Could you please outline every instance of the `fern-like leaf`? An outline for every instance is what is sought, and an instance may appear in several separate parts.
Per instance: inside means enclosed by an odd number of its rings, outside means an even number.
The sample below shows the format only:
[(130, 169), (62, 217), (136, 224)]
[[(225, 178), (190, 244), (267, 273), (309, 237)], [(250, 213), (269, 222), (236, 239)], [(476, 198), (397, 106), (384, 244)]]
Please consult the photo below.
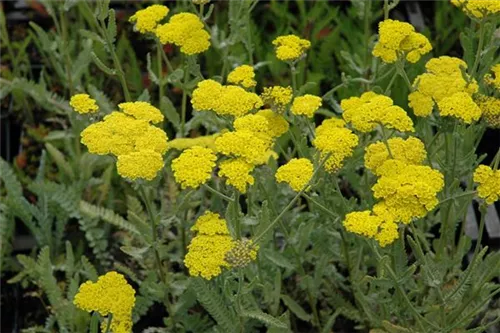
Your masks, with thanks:
[(8, 163), (4, 160), (0, 158), (0, 178), (3, 182), (7, 191), (8, 195), (14, 198), (22, 197), (22, 186), (14, 172)]
[(137, 228), (122, 217), (111, 210), (101, 207), (96, 206), (84, 201), (80, 201), (80, 212), (84, 215), (90, 218), (99, 218), (106, 222), (116, 226), (117, 227), (135, 234), (137, 235), (141, 235)]
[(244, 311), (240, 314), (244, 317), (252, 318), (257, 320), (269, 326), (285, 329), (287, 328), (287, 325), (281, 321), (274, 317), (259, 310), (251, 310), (249, 311)]

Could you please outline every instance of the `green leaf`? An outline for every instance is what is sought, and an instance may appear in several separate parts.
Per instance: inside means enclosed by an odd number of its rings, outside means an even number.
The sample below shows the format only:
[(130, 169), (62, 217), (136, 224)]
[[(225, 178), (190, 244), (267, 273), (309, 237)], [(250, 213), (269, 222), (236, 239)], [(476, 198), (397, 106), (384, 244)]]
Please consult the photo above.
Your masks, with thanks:
[(161, 84), (160, 83), (160, 81), (158, 77), (151, 67), (151, 55), (152, 54), (148, 53), (146, 58), (147, 62), (147, 69), (150, 80), (157, 85)]
[(95, 206), (85, 201), (80, 201), (80, 212), (85, 216), (92, 218), (99, 218), (106, 222), (107, 222), (120, 228), (140, 236), (140, 232), (130, 223), (122, 217), (118, 215), (112, 210), (97, 206)]
[(167, 120), (171, 122), (177, 130), (178, 129), (180, 128), (180, 116), (171, 100), (166, 96), (162, 96), (161, 102), (160, 109), (165, 116)]
[(278, 319), (274, 317), (259, 310), (254, 310), (246, 311), (248, 310), (243, 310), (241, 314), (244, 317), (252, 318), (260, 321), (268, 326), (271, 326), (284, 329), (288, 328), (286, 324), (282, 322)]
[(0, 178), (3, 182), (7, 191), (8, 195), (12, 196), (13, 198), (17, 198), (22, 196), (22, 188), (21, 184), (18, 179), (11, 167), (6, 161), (0, 158)]
[(284, 256), (280, 253), (276, 251), (268, 250), (266, 249), (264, 252), (264, 256), (268, 259), (274, 264), (280, 267), (288, 269), (294, 269), (295, 266)]
[(307, 322), (311, 320), (311, 315), (306, 312), (297, 302), (287, 295), (281, 294), (281, 298), (290, 311), (293, 313), (300, 319)]
[(57, 165), (59, 170), (66, 174), (70, 179), (74, 179), (75, 177), (73, 170), (71, 166), (67, 160), (65, 158), (63, 153), (51, 144), (46, 142), (45, 147), (49, 154)]
[[(116, 22), (116, 18), (114, 9), (110, 9), (109, 12), (107, 29), (107, 33), (110, 40), (111, 44), (115, 44), (114, 43), (116, 39), (117, 31)], [(112, 45), (109, 45), (111, 49)]]
[(137, 98), (137, 102), (138, 101), (150, 102), (150, 95), (148, 90), (146, 89), (144, 89), (140, 96)]
[(106, 43), (106, 41), (100, 36), (96, 33), (95, 32), (84, 29), (80, 29), (79, 32), (82, 36), (82, 37), (87, 38), (99, 43), (104, 46)]
[(112, 76), (116, 75), (116, 70), (110, 68), (105, 65), (94, 52), (91, 52), (91, 56), (93, 61), (97, 66), (102, 71), (107, 74)]
[(179, 83), (183, 78), (184, 76), (184, 70), (180, 68), (177, 68), (177, 69), (170, 73), (167, 77), (169, 82), (173, 84)]
[(148, 246), (140, 248), (129, 246), (122, 246), (121, 245), (120, 250), (132, 257), (138, 260), (143, 260), (145, 254), (149, 251), (150, 247), (151, 246)]

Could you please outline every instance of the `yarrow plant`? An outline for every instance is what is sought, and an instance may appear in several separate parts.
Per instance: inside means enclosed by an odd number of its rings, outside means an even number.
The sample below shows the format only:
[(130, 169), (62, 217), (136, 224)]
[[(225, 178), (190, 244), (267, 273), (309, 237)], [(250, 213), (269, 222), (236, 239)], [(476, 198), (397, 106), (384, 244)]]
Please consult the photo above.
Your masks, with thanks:
[[(22, 77), (10, 81), (24, 69), (14, 56), (23, 43), (10, 43), (2, 10), (0, 26), (8, 57), (19, 66), (15, 73), (2, 75), (2, 93), (22, 116), (34, 100), (46, 127), (28, 129), (44, 152), (36, 160), (25, 154), (15, 159), (15, 169), (1, 159), (0, 263), (15, 273), (8, 282), (31, 288), (25, 294), (36, 295), (48, 319), (25, 332), (326, 332), (417, 333), (488, 332), (500, 323), (498, 273), (500, 269), (500, 252), (482, 243), (486, 221), (500, 198), (499, 142), (481, 139), (500, 127), (500, 77), (499, 36), (500, 0), (440, 1), (430, 29), (421, 29), (404, 20), (396, 1), (354, 1), (341, 5), (325, 1), (228, 1), (191, 0), (158, 4), (127, 3), (118, 13), (105, 1), (43, 2), (55, 26), (47, 32), (33, 22), (30, 36), (44, 61), (38, 84)], [(32, 235), (39, 256), (13, 255), (13, 237), (21, 222)], [(486, 154), (481, 150), (486, 141), (494, 147)], [(36, 168), (22, 166), (35, 160)]]

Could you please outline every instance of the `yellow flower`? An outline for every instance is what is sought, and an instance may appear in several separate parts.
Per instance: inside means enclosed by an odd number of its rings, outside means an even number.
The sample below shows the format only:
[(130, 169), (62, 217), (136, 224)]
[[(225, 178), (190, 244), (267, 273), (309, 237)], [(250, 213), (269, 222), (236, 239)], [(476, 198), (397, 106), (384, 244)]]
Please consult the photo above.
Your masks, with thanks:
[(379, 22), (379, 41), (375, 46), (372, 53), (374, 56), (379, 57), (386, 63), (394, 63), (397, 59), (400, 53), (404, 53), (409, 62), (414, 63), (418, 61), (422, 56), (428, 53), (433, 49), (428, 39), (423, 35), (419, 33), (416, 33), (414, 27), (408, 23), (389, 19)]
[[(410, 137), (406, 140), (399, 138), (392, 138), (387, 141), (393, 158), (402, 162), (408, 165), (421, 165), (426, 156), (426, 153), (424, 145), (422, 141), (414, 137)], [(375, 175), (379, 175), (377, 169), (386, 161), (391, 158), (384, 142), (379, 141), (369, 145), (365, 150), (365, 164), (366, 168), (372, 171)]]
[(384, 247), (391, 244), (397, 239), (399, 238), (398, 227), (397, 223), (391, 222), (385, 222), (380, 225), (378, 233), (374, 237), (381, 247)]
[(482, 114), (488, 125), (488, 127), (495, 128), (500, 128), (500, 98), (491, 97), (483, 95), (478, 95), (476, 102), (480, 108), (482, 112)]
[(92, 113), (94, 113), (98, 111), (98, 107), (95, 100), (91, 98), (88, 94), (77, 94), (72, 96), (69, 103), (72, 108), (77, 112), (81, 114)]
[(379, 124), (385, 127), (395, 129), (399, 131), (414, 131), (412, 121), (404, 110), (398, 106), (393, 105), (393, 100), (389, 97), (383, 95), (379, 95), (372, 92), (368, 92), (358, 97), (352, 97), (341, 101), (341, 106), (344, 111), (342, 116), (346, 122), (350, 122), (355, 129), (362, 132), (369, 132), (374, 130)]
[(140, 178), (150, 180), (154, 179), (159, 171), (163, 168), (164, 162), (161, 154), (153, 150), (149, 149), (130, 153), (128, 154), (118, 156), (117, 167), (117, 171), (122, 177), (134, 180)]
[(304, 115), (310, 118), (314, 117), (314, 113), (322, 106), (322, 101), (321, 97), (316, 96), (308, 94), (306, 95), (295, 98), (293, 102), (292, 106), (290, 110), (293, 114), (298, 115)]
[(233, 242), (233, 246), (231, 250), (226, 253), (226, 261), (233, 267), (241, 268), (247, 266), (250, 262), (256, 260), (259, 246), (253, 245), (253, 241), (246, 239), (236, 240)]
[(180, 184), (182, 189), (189, 187), (196, 188), (205, 183), (210, 179), (212, 171), (216, 164), (215, 162), (217, 158), (213, 151), (210, 149), (196, 146), (185, 150), (177, 158), (172, 161), (171, 167), (173, 171), (176, 182)]
[(250, 173), (254, 170), (254, 165), (253, 165), (240, 158), (224, 160), (219, 167), (219, 177), (227, 177), (227, 183), (235, 187), (238, 191), (242, 193), (246, 193), (247, 185), (254, 185), (254, 177)]
[(434, 105), (446, 97), (449, 97), (458, 92), (464, 92), (471, 95), (478, 91), (478, 84), (474, 79), (470, 80), (468, 76), (464, 79), (461, 68), (467, 69), (466, 63), (461, 59), (445, 56), (431, 59), (427, 62), (426, 67), (427, 72), (418, 76), (415, 80), (413, 85), (416, 90), (409, 95), (409, 105), (413, 108), (415, 115), (423, 117), (431, 115)]
[(172, 149), (183, 150), (197, 146), (209, 148), (215, 151), (215, 139), (221, 134), (217, 133), (216, 134), (207, 136), (203, 136), (192, 138), (179, 138), (172, 140), (167, 143), (167, 147)]
[(277, 112), (281, 113), (286, 110), (287, 105), (291, 102), (293, 95), (293, 91), (291, 87), (272, 86), (274, 87), (265, 87), (261, 96), (263, 102), (270, 105), (272, 109), (276, 110)]
[(226, 221), (217, 214), (211, 212), (207, 212), (199, 218), (191, 230), (198, 233), (191, 241), (188, 247), (188, 252), (184, 259), (184, 263), (188, 269), (191, 276), (200, 276), (208, 280), (219, 275), (224, 267), (231, 267), (225, 259), (226, 254), (233, 248), (233, 241), (227, 228)]
[(277, 171), (275, 177), (278, 182), (287, 182), (294, 191), (299, 192), (308, 184), (312, 177), (313, 173), (313, 165), (309, 159), (303, 158), (295, 158), (290, 160), (287, 164), (280, 166)]
[(144, 9), (139, 10), (132, 16), (129, 18), (129, 22), (135, 22), (135, 29), (144, 34), (147, 33), (154, 33), (155, 29), (160, 21), (165, 17), (166, 17), (169, 11), (168, 7), (161, 5), (152, 5)]
[(192, 55), (204, 52), (210, 47), (210, 36), (208, 32), (204, 30), (204, 24), (197, 15), (190, 13), (184, 12), (172, 16), (168, 23), (161, 25), (156, 28), (156, 34), (162, 44), (172, 43), (180, 47), (181, 52), (188, 55)]
[(163, 155), (167, 151), (168, 147), (167, 137), (165, 132), (159, 128), (154, 126), (148, 126), (145, 132), (136, 139), (135, 144), (135, 151), (140, 151), (149, 149), (154, 151)]
[(224, 86), (213, 80), (206, 80), (199, 82), (197, 87), (193, 92), (191, 103), (192, 103), (194, 109), (200, 111), (213, 111), (220, 115), (231, 115), (235, 117), (240, 117), (262, 106), (262, 101), (259, 96), (254, 93), (248, 92), (242, 88), (237, 86)]
[(265, 109), (257, 112), (256, 115), (262, 116), (266, 118), (268, 122), (269, 128), (269, 135), (274, 138), (280, 137), (283, 134), (287, 132), (289, 128), (289, 124), (284, 117), (274, 112), (270, 109)]
[(198, 218), (195, 224), (191, 229), (191, 231), (195, 231), (201, 234), (210, 236), (217, 235), (228, 235), (229, 233), (225, 220), (221, 218), (219, 214), (210, 211), (206, 211), (205, 213)]
[(500, 2), (497, 0), (450, 0), (454, 5), (460, 8), (468, 15), (472, 17), (478, 18), (482, 18), (485, 16), (492, 15), (500, 13)]
[(302, 57), (309, 48), (310, 48), (311, 44), (308, 40), (302, 39), (295, 35), (288, 35), (284, 36), (280, 36), (273, 40), (272, 44), (276, 47), (276, 54), (277, 58), (283, 61), (294, 61)]
[(487, 204), (491, 205), (500, 198), (500, 170), (494, 170), (488, 166), (484, 165), (479, 165), (476, 169), (473, 176), (474, 182), (479, 184), (477, 188), (478, 194), (479, 197), (485, 200)]
[(119, 104), (118, 106), (124, 113), (132, 116), (140, 120), (145, 120), (152, 123), (158, 123), (163, 121), (164, 117), (159, 109), (153, 106), (149, 103), (141, 101), (134, 102), (128, 102)]
[(75, 296), (73, 302), (77, 307), (88, 312), (96, 311), (103, 316), (113, 315), (111, 326), (112, 333), (128, 333), (132, 331), (132, 312), (135, 302), (135, 290), (128, 284), (123, 275), (113, 271), (99, 277), (97, 282), (88, 281), (80, 285), (79, 291)]
[(494, 87), (498, 90), (500, 90), (500, 64), (497, 64), (491, 67), (491, 72), (493, 72), (493, 76), (492, 74), (486, 74), (484, 78), (485, 82), (488, 84), (493, 86)]
[(438, 204), (437, 194), (444, 186), (443, 176), (439, 171), (434, 170), (427, 166), (413, 165), (408, 165), (398, 160), (390, 159), (377, 169), (380, 176), (377, 182), (372, 188), (375, 198), (384, 200), (387, 209), (397, 222), (409, 223), (414, 218), (422, 218)]
[(249, 114), (236, 119), (233, 123), (234, 129), (237, 131), (242, 131), (247, 130), (253, 132), (261, 137), (266, 140), (271, 140), (270, 130), (270, 126), (267, 118), (261, 115), (253, 114)]
[(227, 81), (229, 83), (238, 85), (238, 84), (245, 88), (250, 88), (255, 87), (257, 83), (254, 78), (255, 78), (255, 73), (253, 67), (248, 65), (242, 65), (237, 67), (232, 71), (228, 74)]
[(316, 128), (316, 136), (313, 142), (314, 147), (320, 151), (322, 157), (330, 153), (330, 156), (324, 165), (325, 169), (330, 172), (335, 172), (342, 167), (344, 160), (353, 155), (353, 150), (358, 144), (358, 138), (350, 129), (339, 127), (343, 125), (343, 121), (336, 119), (329, 119), (324, 121), (321, 125)]
[(439, 101), (438, 104), (439, 111), (441, 116), (449, 116), (460, 119), (466, 124), (470, 124), (474, 121), (478, 121), (480, 119), (482, 112), (478, 105), (475, 103), (470, 95), (464, 92), (458, 92), (449, 97), (446, 97)]
[(223, 134), (216, 139), (215, 143), (217, 151), (227, 156), (241, 157), (249, 163), (255, 165), (266, 164), (268, 157), (268, 152), (272, 146), (272, 141), (261, 136), (257, 135), (253, 132), (248, 130), (242, 130), (240, 131), (228, 132)]

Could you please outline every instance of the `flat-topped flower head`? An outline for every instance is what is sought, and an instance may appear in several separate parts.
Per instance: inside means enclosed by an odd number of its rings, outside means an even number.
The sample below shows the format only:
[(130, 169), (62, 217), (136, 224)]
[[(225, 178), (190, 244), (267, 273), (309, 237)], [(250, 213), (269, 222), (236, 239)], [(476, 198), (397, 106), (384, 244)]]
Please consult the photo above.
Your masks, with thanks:
[(161, 154), (151, 149), (147, 149), (118, 156), (117, 167), (117, 171), (121, 176), (132, 180), (141, 179), (150, 180), (154, 179), (159, 171), (163, 168), (164, 164), (163, 159)]
[(137, 119), (141, 120), (145, 120), (152, 123), (158, 123), (164, 120), (164, 116), (159, 109), (151, 105), (150, 103), (141, 101), (132, 102), (120, 103), (118, 106), (124, 113), (132, 116)]
[(97, 282), (88, 281), (80, 285), (78, 292), (75, 296), (73, 302), (76, 307), (88, 312), (96, 311), (101, 315), (105, 317), (112, 314), (111, 331), (115, 333), (130, 333), (132, 330), (132, 310), (135, 304), (135, 291), (127, 282), (123, 275), (116, 272), (112, 271), (98, 278)]
[(412, 120), (402, 108), (393, 104), (393, 100), (389, 97), (371, 92), (367, 92), (358, 97), (352, 97), (341, 101), (341, 107), (343, 110), (343, 117), (345, 121), (351, 123), (354, 128), (361, 132), (371, 132), (379, 125), (402, 132), (410, 131), (414, 131)]
[(500, 2), (497, 0), (450, 0), (454, 5), (462, 9), (465, 13), (471, 17), (478, 18), (482, 18), (486, 16), (495, 15), (500, 13)]
[(272, 109), (280, 113), (284, 112), (286, 108), (292, 100), (293, 96), (293, 91), (291, 87), (271, 86), (273, 87), (265, 87), (262, 92), (261, 96), (263, 103), (270, 105)]
[(350, 129), (343, 127), (345, 124), (343, 120), (331, 118), (324, 121), (321, 125), (316, 128), (316, 136), (313, 142), (313, 146), (321, 152), (322, 158), (330, 153), (330, 156), (324, 164), (324, 168), (329, 172), (336, 172), (343, 166), (344, 160), (351, 156), (352, 156), (354, 148), (358, 145), (359, 139)]
[(313, 117), (315, 112), (321, 107), (322, 101), (321, 97), (316, 96), (308, 94), (294, 98), (290, 111), (296, 115), (303, 115), (309, 118)]
[(225, 177), (227, 184), (234, 186), (240, 193), (245, 194), (247, 190), (247, 185), (253, 185), (255, 180), (251, 173), (254, 170), (255, 166), (249, 163), (242, 158), (235, 158), (226, 160), (220, 163), (218, 175), (221, 177)]
[(190, 230), (197, 233), (188, 246), (188, 252), (184, 259), (184, 263), (188, 269), (191, 276), (200, 276), (205, 279), (209, 280), (221, 274), (223, 268), (229, 268), (230, 264), (225, 260), (226, 254), (234, 247), (233, 240), (229, 234), (226, 220), (222, 219), (218, 214), (208, 211), (199, 217), (195, 224)]
[(242, 65), (237, 67), (228, 74), (227, 81), (229, 83), (237, 85), (241, 85), (244, 88), (251, 88), (255, 87), (257, 83), (255, 80), (255, 76), (254, 67), (247, 65)]
[(289, 124), (285, 118), (281, 115), (276, 113), (270, 109), (265, 109), (257, 112), (256, 115), (265, 117), (268, 122), (269, 128), (269, 135), (273, 138), (279, 137), (288, 131), (289, 127)]
[(495, 64), (497, 65), (492, 66), (490, 70), (493, 73), (489, 73), (485, 75), (484, 80), (486, 83), (494, 87), (495, 89), (500, 90), (500, 64)]
[(158, 24), (162, 19), (166, 17), (169, 11), (168, 7), (161, 5), (151, 5), (144, 9), (138, 10), (134, 15), (129, 18), (129, 22), (135, 23), (134, 28), (136, 30), (143, 34), (148, 33), (154, 33), (156, 28)]
[(212, 171), (216, 164), (215, 162), (217, 157), (211, 149), (196, 146), (185, 150), (177, 158), (172, 161), (171, 167), (173, 171), (176, 182), (180, 184), (183, 189), (190, 187), (192, 188), (196, 188), (206, 183), (210, 179)]
[(415, 165), (408, 165), (399, 160), (390, 159), (377, 169), (380, 177), (372, 188), (375, 198), (379, 199), (384, 201), (388, 211), (394, 218), (396, 222), (408, 223), (415, 218), (422, 218), (438, 204), (437, 193), (440, 192), (444, 185), (443, 175), (438, 171), (427, 166)]
[(215, 139), (221, 134), (216, 132), (216, 134), (191, 138), (177, 138), (172, 140), (167, 143), (167, 147), (170, 149), (183, 150), (197, 146), (209, 148), (215, 151)]
[(217, 152), (218, 152), (227, 156), (236, 157), (240, 157), (249, 163), (255, 165), (265, 164), (268, 159), (270, 150), (273, 142), (269, 139), (259, 135), (249, 130), (238, 130), (240, 131), (228, 132), (218, 136), (215, 142)]
[[(425, 146), (422, 141), (415, 137), (410, 137), (406, 140), (399, 138), (391, 138), (387, 140), (393, 159), (399, 160), (408, 165), (421, 165), (426, 156)], [(386, 161), (391, 158), (391, 157), (384, 142), (379, 141), (369, 145), (365, 150), (365, 156), (364, 156), (366, 168), (372, 171), (375, 175), (379, 175), (377, 169)]]
[(212, 111), (220, 115), (228, 115), (236, 117), (241, 117), (256, 109), (260, 108), (263, 104), (261, 98), (257, 95), (238, 86), (224, 86), (213, 80), (204, 80), (198, 83), (197, 87), (193, 92), (191, 102), (195, 110), (200, 111)]
[(373, 50), (373, 55), (380, 58), (387, 63), (394, 63), (401, 54), (410, 62), (415, 64), (422, 56), (428, 53), (433, 49), (428, 39), (423, 35), (416, 32), (413, 26), (408, 23), (395, 20), (388, 19), (379, 23), (379, 40)]
[(485, 200), (486, 203), (490, 205), (499, 200), (500, 198), (500, 170), (494, 170), (490, 167), (485, 165), (479, 165), (476, 169), (473, 176), (474, 182), (478, 184), (477, 189), (479, 197)]
[(311, 44), (308, 40), (301, 38), (295, 35), (288, 35), (284, 36), (280, 36), (273, 40), (272, 44), (276, 47), (276, 57), (283, 61), (293, 61), (297, 60), (302, 57), (309, 48), (310, 48)]
[(303, 158), (293, 158), (286, 164), (279, 167), (275, 175), (277, 182), (286, 182), (294, 191), (299, 192), (308, 184), (312, 177), (313, 173), (313, 165), (309, 159)]
[(475, 101), (481, 110), (483, 118), (486, 120), (488, 127), (498, 129), (496, 128), (500, 128), (500, 99), (495, 97), (487, 96), (481, 94), (477, 94)]
[(477, 105), (469, 94), (465, 92), (458, 92), (450, 96), (444, 98), (438, 102), (438, 107), (440, 115), (445, 117), (448, 116), (456, 118), (467, 124), (471, 124), (471, 123), (479, 120), (481, 116), (482, 112), (479, 106)]
[(97, 105), (95, 100), (91, 98), (88, 94), (76, 94), (71, 97), (70, 101), (70, 105), (76, 112), (81, 114), (94, 113), (98, 111), (98, 105)]
[(478, 91), (478, 84), (474, 79), (470, 79), (466, 73), (464, 78), (463, 71), (467, 70), (467, 65), (462, 59), (446, 56), (430, 59), (426, 64), (426, 73), (419, 75), (415, 80), (413, 85), (415, 89), (408, 97), (409, 101), (409, 105), (417, 116), (425, 117), (431, 114), (435, 105), (444, 98), (449, 97), (458, 92), (464, 92), (472, 96)]
[(197, 15), (190, 13), (184, 12), (172, 16), (168, 23), (158, 26), (155, 32), (157, 36), (162, 44), (172, 43), (180, 47), (181, 52), (188, 55), (192, 55), (204, 52), (210, 47), (210, 35), (204, 28), (204, 24)]

